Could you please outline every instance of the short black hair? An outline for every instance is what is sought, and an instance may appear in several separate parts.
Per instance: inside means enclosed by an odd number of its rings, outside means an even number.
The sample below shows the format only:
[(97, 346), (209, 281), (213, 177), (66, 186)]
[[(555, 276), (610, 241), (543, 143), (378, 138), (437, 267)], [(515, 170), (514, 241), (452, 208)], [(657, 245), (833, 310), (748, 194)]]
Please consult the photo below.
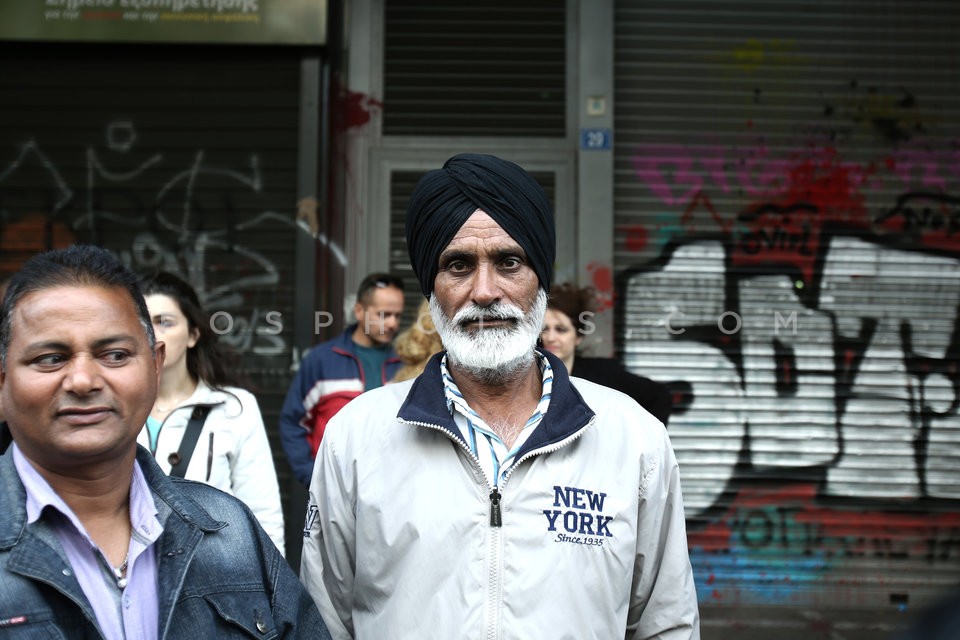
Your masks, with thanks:
[(21, 268), (10, 280), (0, 306), (0, 366), (5, 367), (11, 332), (12, 315), (16, 306), (25, 295), (47, 289), (64, 286), (98, 286), (106, 288), (121, 288), (127, 291), (133, 303), (152, 350), (156, 341), (145, 302), (138, 285), (137, 277), (116, 257), (106, 249), (93, 245), (80, 244), (35, 255), (25, 262)]
[(402, 278), (388, 273), (371, 273), (363, 279), (358, 287), (356, 301), (364, 306), (368, 305), (371, 301), (373, 292), (377, 289), (388, 287), (394, 287), (404, 292), (404, 284)]

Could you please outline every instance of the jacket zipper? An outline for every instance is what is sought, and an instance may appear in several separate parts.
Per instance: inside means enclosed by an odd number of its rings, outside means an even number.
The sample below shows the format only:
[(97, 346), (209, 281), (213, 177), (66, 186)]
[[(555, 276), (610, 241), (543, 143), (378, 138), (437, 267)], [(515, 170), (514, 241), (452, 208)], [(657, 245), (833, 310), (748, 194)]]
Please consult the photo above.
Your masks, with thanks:
[(492, 491), (489, 496), (491, 504), (490, 517), (490, 527), (502, 527), (501, 500), (501, 495), (498, 490), (497, 486), (494, 486)]
[(465, 443), (452, 432), (443, 426), (430, 423), (408, 421), (398, 418), (400, 422), (434, 429), (442, 432), (457, 444), (469, 457), (474, 463), (475, 467), (483, 477), (488, 487), (492, 486), (492, 490), (489, 495), (490, 505), (490, 526), (498, 528), (502, 526), (502, 520), (501, 501), (502, 495), (499, 491), (496, 483), (491, 483), (483, 468), (479, 459), (473, 453)]
[[(448, 429), (440, 425), (430, 423), (410, 421), (398, 418), (398, 422), (434, 429), (442, 432), (457, 444), (468, 456), (474, 463), (475, 467), (483, 477), (487, 486), (493, 486), (494, 493), (496, 493), (496, 487), (491, 483), (484, 470), (479, 460), (464, 442)], [(492, 503), (493, 497), (492, 492), (490, 496)], [(494, 516), (491, 512), (491, 522)], [(499, 515), (499, 502), (497, 508)]]
[(501, 544), (502, 528), (498, 525), (490, 529), (490, 547), (489, 551), (491, 559), (488, 569), (488, 581), (486, 591), (485, 613), (484, 617), (485, 639), (490, 640), (497, 640), (499, 625), (499, 606), (501, 598), (500, 577), (500, 570), (502, 562), (501, 552), (502, 542)]
[(594, 423), (595, 417), (590, 419), (587, 423), (573, 434), (562, 440), (549, 446), (531, 450), (511, 465), (503, 479), (503, 484), (499, 486), (490, 482), (479, 460), (461, 439), (448, 429), (440, 425), (430, 423), (410, 421), (398, 418), (400, 422), (434, 429), (442, 432), (452, 439), (470, 458), (474, 462), (475, 466), (486, 481), (487, 486), (492, 486), (492, 490), (489, 495), (490, 505), (490, 527), (502, 528), (502, 511), (501, 507), (502, 495), (500, 489), (504, 486), (514, 470), (523, 462), (531, 457), (556, 451), (579, 438), (587, 428)]
[[(501, 489), (506, 483), (515, 468), (522, 462), (536, 455), (553, 452), (574, 441), (595, 421), (594, 417), (588, 423), (571, 435), (555, 444), (530, 451), (511, 465), (504, 477), (502, 485), (492, 484), (492, 490), (489, 495), (491, 536), (490, 541), (490, 554), (493, 559), (488, 569), (488, 580), (486, 597), (485, 636), (487, 640), (497, 640), (500, 582), (500, 568), (501, 560), (500, 553), (502, 529)], [(400, 423), (416, 425), (441, 431), (453, 440), (470, 458), (486, 482), (488, 487), (491, 484), (479, 460), (464, 442), (448, 429), (437, 424), (409, 421), (399, 418)]]
[(585, 430), (593, 424), (596, 418), (594, 416), (584, 425), (574, 433), (560, 441), (551, 445), (529, 451), (511, 465), (504, 476), (501, 488), (505, 485), (507, 481), (517, 467), (523, 462), (535, 456), (554, 452), (581, 437)]

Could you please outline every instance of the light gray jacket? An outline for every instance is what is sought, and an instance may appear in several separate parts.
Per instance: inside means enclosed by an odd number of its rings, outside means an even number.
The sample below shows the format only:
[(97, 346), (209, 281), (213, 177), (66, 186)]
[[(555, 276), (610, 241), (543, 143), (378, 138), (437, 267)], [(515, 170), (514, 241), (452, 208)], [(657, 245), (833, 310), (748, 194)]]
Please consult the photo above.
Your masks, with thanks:
[(314, 468), (300, 574), (335, 638), (379, 639), (452, 638), (609, 640), (613, 638), (699, 639), (699, 614), (686, 537), (677, 463), (664, 426), (626, 395), (580, 379), (570, 379), (555, 357), (553, 391), (547, 415), (517, 455), (517, 463), (492, 498), (492, 485), (462, 439), (445, 404), (437, 356), (416, 381), (389, 385), (363, 394), (341, 410), (329, 424)]

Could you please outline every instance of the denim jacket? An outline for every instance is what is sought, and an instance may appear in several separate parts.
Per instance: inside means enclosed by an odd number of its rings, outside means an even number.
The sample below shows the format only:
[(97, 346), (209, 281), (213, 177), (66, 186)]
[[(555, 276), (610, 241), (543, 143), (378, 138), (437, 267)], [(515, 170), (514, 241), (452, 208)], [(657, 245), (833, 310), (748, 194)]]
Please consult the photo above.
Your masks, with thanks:
[[(157, 544), (159, 611), (159, 639), (295, 638), (330, 639), (319, 612), (299, 580), (246, 506), (236, 499), (207, 485), (165, 476), (146, 449), (138, 448), (137, 459), (152, 492), (164, 530)], [(26, 526), (25, 492), (9, 451), (0, 458), (0, 568), (0, 639), (96, 639), (103, 638), (91, 607), (53, 533), (42, 520)]]

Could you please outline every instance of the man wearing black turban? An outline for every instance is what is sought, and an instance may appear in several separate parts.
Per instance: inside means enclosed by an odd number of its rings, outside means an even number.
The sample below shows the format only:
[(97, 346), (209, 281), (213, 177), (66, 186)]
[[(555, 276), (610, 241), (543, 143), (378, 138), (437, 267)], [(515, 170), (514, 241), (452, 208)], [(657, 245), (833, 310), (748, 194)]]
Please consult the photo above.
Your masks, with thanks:
[(490, 155), (462, 154), (422, 177), (411, 198), (405, 226), (411, 261), (444, 346), (417, 379), (366, 392), (341, 410), (328, 424), (313, 473), (300, 573), (336, 638), (478, 637), (533, 638), (561, 634), (568, 638), (699, 639), (699, 615), (687, 544), (677, 461), (663, 425), (627, 395), (569, 376), (558, 358), (535, 348), (545, 313), (555, 250), (554, 220), (549, 202), (535, 180), (519, 166)]
[(555, 254), (556, 239), (552, 208), (542, 188), (527, 172), (517, 165), (494, 156), (477, 154), (460, 154), (449, 159), (441, 169), (431, 171), (423, 176), (414, 190), (407, 209), (406, 226), (407, 247), (413, 269), (419, 280), (424, 295), (428, 297), (433, 289), (440, 254), (468, 218), (478, 209), (483, 210), (523, 248), (544, 290), (549, 292)]

